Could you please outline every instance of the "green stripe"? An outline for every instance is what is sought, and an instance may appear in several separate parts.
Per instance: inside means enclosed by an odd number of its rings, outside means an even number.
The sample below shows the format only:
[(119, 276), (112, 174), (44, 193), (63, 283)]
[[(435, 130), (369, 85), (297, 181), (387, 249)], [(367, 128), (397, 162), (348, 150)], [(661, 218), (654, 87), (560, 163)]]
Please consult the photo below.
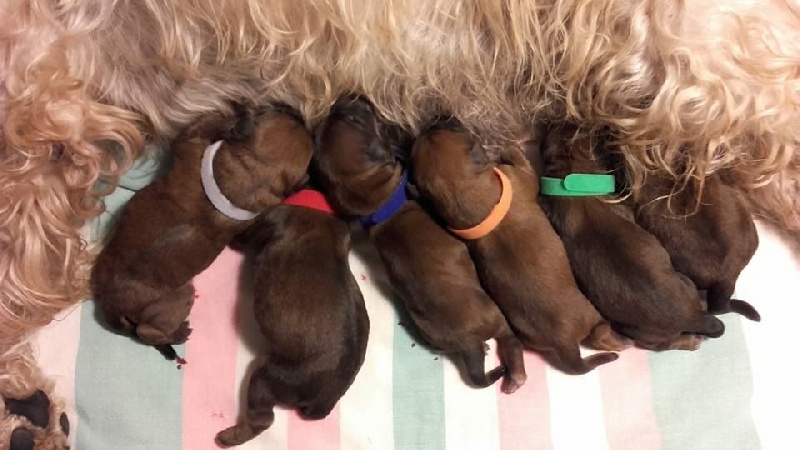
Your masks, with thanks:
[[(135, 343), (132, 339), (116, 335), (103, 328), (98, 321), (94, 302), (88, 300), (82, 307), (80, 338), (76, 367), (75, 393), (77, 400), (77, 411), (80, 419), (76, 437), (78, 449), (93, 450), (109, 449), (120, 450), (181, 450), (182, 430), (182, 372), (178, 371), (174, 363), (167, 361), (153, 348)], [(120, 187), (106, 199), (107, 212), (92, 224), (91, 229), (95, 238), (107, 229), (114, 214), (133, 196), (132, 191)], [(135, 172), (131, 176), (140, 177), (143, 173)], [(184, 349), (178, 349), (180, 355)]]
[(651, 352), (650, 361), (654, 408), (661, 431), (663, 450), (756, 450), (761, 448), (759, 438), (751, 415), (752, 377), (749, 355), (740, 318), (729, 315), (722, 318), (726, 325), (726, 333), (720, 338), (706, 341), (698, 351), (692, 352), (673, 351), (660, 353)]
[[(446, 448), (445, 431), (444, 382), (443, 355), (435, 354), (423, 345), (409, 317), (403, 308), (399, 308), (395, 323), (393, 351), (393, 410), (395, 450), (437, 450)], [(394, 304), (401, 305), (399, 298)]]

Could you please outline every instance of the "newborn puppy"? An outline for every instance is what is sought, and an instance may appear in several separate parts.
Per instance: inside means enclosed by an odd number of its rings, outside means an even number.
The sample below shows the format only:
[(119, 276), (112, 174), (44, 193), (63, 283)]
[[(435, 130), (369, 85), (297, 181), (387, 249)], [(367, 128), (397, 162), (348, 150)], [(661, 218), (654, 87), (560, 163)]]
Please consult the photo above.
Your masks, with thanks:
[[(602, 364), (617, 360), (618, 354), (605, 352), (582, 358), (579, 345), (584, 342), (596, 348), (621, 351), (627, 343), (617, 337), (588, 300), (580, 292), (573, 277), (563, 245), (536, 202), (539, 182), (527, 164), (497, 166), (490, 161), (482, 146), (454, 122), (438, 124), (419, 138), (412, 151), (414, 175), (422, 196), (429, 202), (451, 230), (465, 238), (482, 284), (498, 305), (523, 343), (539, 352), (558, 369), (571, 374), (583, 374)], [(483, 232), (471, 234), (480, 228), (484, 228)], [(494, 228), (485, 224), (492, 220)]]
[(194, 297), (193, 278), (209, 266), (234, 236), (249, 226), (258, 212), (277, 205), (305, 176), (313, 148), (311, 136), (301, 121), (290, 113), (270, 108), (256, 115), (247, 109), (238, 108), (235, 117), (211, 113), (186, 131), (173, 146), (174, 162), (169, 173), (137, 193), (122, 211), (112, 237), (97, 259), (92, 274), (93, 291), (105, 320), (113, 329), (135, 334), (144, 343), (160, 347), (167, 357), (174, 359), (175, 354), (170, 345), (185, 342), (190, 332), (187, 319)]
[(760, 321), (760, 314), (749, 304), (743, 301), (731, 299), (739, 275), (755, 253), (758, 243), (758, 235), (753, 221), (739, 193), (722, 183), (719, 176), (714, 175), (707, 178), (703, 188), (701, 199), (695, 211), (696, 187), (691, 184), (679, 192), (671, 193), (673, 180), (652, 176), (639, 192), (634, 205), (637, 223), (656, 237), (668, 253), (676, 270), (688, 276), (700, 290), (707, 290), (707, 310), (714, 314), (735, 312), (755, 321)]
[[(674, 270), (669, 256), (657, 239), (634, 222), (632, 212), (623, 205), (607, 203), (597, 196), (542, 196), (541, 201), (553, 225), (561, 237), (568, 254), (573, 271), (582, 289), (600, 312), (621, 333), (633, 339), (641, 347), (656, 350), (677, 349), (696, 350), (702, 342), (702, 336), (719, 337), (724, 333), (724, 323), (704, 310), (697, 290), (690, 280)], [(563, 178), (570, 174), (607, 174), (603, 162), (592, 159), (592, 142), (590, 138), (581, 138), (568, 146), (568, 134), (571, 130), (552, 130), (544, 146), (543, 158), (546, 177)]]
[(318, 152), (312, 165), (317, 170), (321, 182), (339, 211), (350, 216), (360, 216), (387, 269), (391, 282), (426, 341), (441, 350), (454, 353), (463, 360), (468, 381), (476, 387), (487, 387), (503, 376), (504, 368), (500, 366), (484, 373), (485, 341), (495, 338), (508, 375), (503, 386), (504, 392), (511, 393), (524, 383), (526, 378), (521, 344), (512, 332), (502, 313), (482, 289), (465, 245), (441, 228), (415, 201), (406, 198), (407, 173), (396, 157), (400, 149), (392, 148), (396, 143), (385, 137), (377, 115), (366, 100), (348, 98), (339, 102), (318, 131)]
[[(369, 320), (362, 295), (347, 263), (350, 244), (349, 228), (346, 222), (334, 216), (319, 191), (300, 192), (266, 214), (240, 239), (256, 252), (254, 282), (254, 314), (266, 342), (265, 361), (253, 374), (249, 383), (244, 416), (238, 424), (218, 433), (217, 442), (226, 447), (244, 443), (270, 427), (274, 419), (273, 407), (278, 403), (296, 409), (308, 419), (321, 419), (327, 416), (352, 383), (364, 361), (369, 332)], [(293, 200), (300, 196), (315, 197), (318, 211)]]

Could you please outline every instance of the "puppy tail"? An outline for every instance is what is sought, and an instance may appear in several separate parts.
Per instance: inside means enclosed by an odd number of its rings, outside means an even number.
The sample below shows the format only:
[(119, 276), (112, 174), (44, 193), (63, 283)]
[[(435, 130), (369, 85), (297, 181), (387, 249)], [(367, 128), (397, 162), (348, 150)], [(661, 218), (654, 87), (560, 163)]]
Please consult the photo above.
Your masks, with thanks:
[(580, 348), (576, 343), (562, 344), (556, 349), (553, 355), (559, 364), (553, 364), (558, 368), (570, 375), (581, 375), (587, 373), (592, 370), (601, 365), (609, 363), (618, 359), (618, 354), (611, 352), (603, 352), (594, 354), (583, 358), (580, 353)]
[(462, 356), (464, 361), (467, 378), (470, 383), (476, 387), (483, 388), (488, 387), (504, 376), (506, 370), (504, 366), (498, 366), (488, 372), (484, 372), (484, 367), (485, 355), (482, 343), (478, 348), (462, 352)]
[(712, 314), (704, 313), (697, 317), (684, 333), (690, 333), (704, 335), (713, 338), (717, 338), (723, 335), (725, 330), (725, 326), (723, 322)]
[(749, 303), (742, 300), (731, 299), (729, 305), (730, 311), (739, 314), (752, 321), (759, 322), (761, 321), (761, 317), (759, 312)]

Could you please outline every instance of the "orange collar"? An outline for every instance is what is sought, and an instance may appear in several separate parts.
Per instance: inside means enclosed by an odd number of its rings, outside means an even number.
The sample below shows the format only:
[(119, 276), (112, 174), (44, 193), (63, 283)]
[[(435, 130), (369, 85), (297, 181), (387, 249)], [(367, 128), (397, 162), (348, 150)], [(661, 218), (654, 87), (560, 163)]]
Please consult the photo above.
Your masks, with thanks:
[(458, 230), (450, 228), (450, 231), (457, 236), (466, 240), (475, 240), (484, 237), (493, 231), (501, 222), (507, 214), (510, 208), (513, 195), (513, 189), (510, 181), (504, 173), (496, 166), (493, 170), (501, 182), (501, 195), (498, 202), (483, 221), (471, 228)]

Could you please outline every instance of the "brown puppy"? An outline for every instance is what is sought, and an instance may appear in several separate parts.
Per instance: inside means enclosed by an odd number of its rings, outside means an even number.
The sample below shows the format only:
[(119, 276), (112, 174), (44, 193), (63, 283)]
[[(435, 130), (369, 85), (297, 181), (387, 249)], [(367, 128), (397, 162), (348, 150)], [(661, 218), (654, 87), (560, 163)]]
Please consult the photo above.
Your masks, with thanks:
[(441, 228), (415, 201), (405, 197), (407, 174), (397, 158), (400, 148), (394, 148), (395, 140), (384, 136), (384, 130), (371, 105), (364, 99), (347, 98), (339, 102), (318, 131), (318, 151), (313, 164), (319, 174), (319, 178), (339, 211), (350, 216), (368, 216), (362, 221), (368, 228), (369, 235), (386, 266), (391, 282), (426, 341), (440, 350), (456, 353), (463, 361), (468, 381), (479, 388), (489, 386), (503, 376), (504, 368), (500, 366), (484, 373), (485, 341), (495, 338), (508, 375), (503, 386), (504, 392), (511, 393), (523, 384), (526, 378), (521, 344), (512, 332), (505, 318), (480, 285), (475, 269), (464, 244)]
[(599, 365), (614, 361), (619, 355), (606, 352), (582, 358), (579, 346), (583, 341), (597, 348), (621, 350), (626, 343), (617, 337), (588, 300), (580, 292), (573, 277), (563, 245), (536, 202), (538, 181), (529, 166), (493, 165), (482, 146), (456, 124), (444, 122), (419, 137), (412, 154), (414, 174), (421, 193), (450, 228), (467, 229), (484, 220), (502, 196), (501, 182), (494, 170), (496, 166), (508, 179), (513, 190), (509, 211), (492, 232), (483, 237), (468, 240), (467, 244), (483, 285), (498, 305), (523, 343), (539, 352), (556, 367), (570, 374), (586, 373)]
[[(236, 118), (220, 114), (211, 114), (189, 129), (175, 142), (173, 167), (167, 175), (138, 192), (122, 211), (112, 237), (97, 259), (92, 276), (93, 291), (106, 321), (113, 329), (135, 334), (144, 343), (161, 347), (166, 356), (174, 359), (175, 354), (169, 345), (184, 342), (190, 333), (187, 320), (194, 296), (192, 278), (209, 266), (232, 238), (253, 223), (249, 217), (232, 218), (222, 213), (212, 204), (201, 179), (201, 162), (213, 168), (212, 178), (233, 209), (242, 208), (244, 213), (262, 211), (277, 204), (305, 177), (313, 148), (313, 141), (305, 126), (293, 115), (270, 108), (256, 116), (245, 108), (238, 108)], [(210, 144), (222, 140), (214, 159), (204, 159)]]
[(364, 360), (369, 332), (369, 321), (362, 295), (348, 264), (350, 237), (347, 223), (331, 214), (301, 206), (280, 205), (261, 217), (256, 225), (248, 231), (244, 239), (249, 247), (256, 250), (254, 282), (254, 307), (255, 317), (266, 342), (265, 361), (253, 374), (249, 383), (244, 417), (238, 424), (218, 433), (217, 442), (224, 446), (240, 445), (270, 427), (274, 419), (273, 406), (280, 404), (297, 409), (308, 419), (321, 419), (327, 416), (352, 383)]
[[(689, 279), (675, 271), (666, 252), (657, 239), (634, 222), (632, 212), (623, 205), (606, 203), (599, 197), (570, 197), (542, 196), (541, 201), (553, 225), (559, 234), (569, 255), (573, 271), (582, 289), (604, 317), (608, 319), (617, 330), (631, 338), (641, 347), (657, 350), (673, 349), (696, 350), (702, 342), (700, 335), (719, 337), (724, 333), (724, 324), (704, 310), (697, 290)], [(591, 158), (592, 140), (587, 137), (568, 144), (570, 129), (551, 130), (543, 147), (545, 176), (561, 178), (573, 173), (605, 174), (604, 163)]]
[[(760, 321), (760, 314), (749, 304), (740, 300), (732, 300), (736, 281), (758, 247), (758, 235), (753, 221), (742, 198), (738, 192), (724, 184), (716, 174), (706, 179), (701, 196), (696, 195), (697, 188), (692, 184), (666, 198), (675, 183), (671, 180), (652, 176), (638, 193), (634, 205), (637, 223), (656, 237), (667, 251), (676, 270), (688, 276), (699, 290), (707, 290), (707, 307), (709, 312), (716, 314), (735, 312), (755, 321)], [(695, 201), (698, 197), (700, 201), (695, 211)]]

